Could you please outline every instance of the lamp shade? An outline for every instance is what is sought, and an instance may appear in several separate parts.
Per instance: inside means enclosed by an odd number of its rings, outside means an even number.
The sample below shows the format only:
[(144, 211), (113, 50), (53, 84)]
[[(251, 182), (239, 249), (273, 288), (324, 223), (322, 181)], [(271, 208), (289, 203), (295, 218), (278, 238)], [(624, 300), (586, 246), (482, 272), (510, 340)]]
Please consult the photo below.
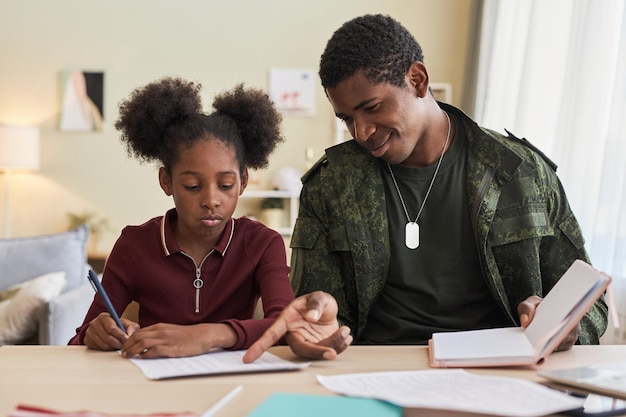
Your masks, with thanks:
[(15, 169), (34, 170), (39, 170), (39, 130), (37, 127), (25, 126), (0, 126), (0, 170), (11, 170)]

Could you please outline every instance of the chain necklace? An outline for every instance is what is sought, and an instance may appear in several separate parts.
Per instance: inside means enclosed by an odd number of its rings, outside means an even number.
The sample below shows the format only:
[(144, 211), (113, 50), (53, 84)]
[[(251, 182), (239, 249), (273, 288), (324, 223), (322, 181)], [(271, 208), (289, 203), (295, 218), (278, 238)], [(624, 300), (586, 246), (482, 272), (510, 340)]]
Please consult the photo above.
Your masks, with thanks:
[(437, 175), (439, 169), (449, 140), (451, 128), (451, 123), (449, 115), (444, 111), (448, 121), (448, 128), (446, 140), (443, 147), (441, 155), (439, 159), (431, 181), (423, 201), (414, 221), (411, 221), (404, 200), (397, 183), (390, 164), (387, 161), (388, 168), (399, 197), (407, 219), (407, 223), (405, 227), (405, 243), (408, 249), (416, 249), (419, 245), (419, 226), (417, 222), (423, 210)]

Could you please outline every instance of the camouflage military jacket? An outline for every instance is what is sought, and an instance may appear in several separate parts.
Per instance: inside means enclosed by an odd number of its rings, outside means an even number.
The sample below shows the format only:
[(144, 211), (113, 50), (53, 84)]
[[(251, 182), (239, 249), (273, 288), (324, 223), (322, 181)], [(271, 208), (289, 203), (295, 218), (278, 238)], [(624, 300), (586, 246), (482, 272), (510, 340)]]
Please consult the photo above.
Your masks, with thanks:
[[(441, 104), (446, 111), (456, 114), (461, 121), (468, 140), (467, 191), (470, 212), (482, 271), (493, 298), (511, 320), (511, 325), (518, 323), (517, 305), (531, 295), (544, 296), (576, 258), (589, 262), (580, 228), (570, 208), (560, 182), (550, 161), (526, 141), (482, 128), (455, 107)], [(339, 303), (339, 322), (350, 327), (357, 343), (371, 309), (385, 284), (389, 266), (389, 235), (383, 182), (379, 162), (353, 140), (325, 150), (326, 154), (303, 178), (299, 213), (292, 238), (291, 278), (296, 296), (321, 289), (333, 295)], [(582, 319), (579, 343), (597, 344), (607, 325), (607, 307), (602, 297)]]

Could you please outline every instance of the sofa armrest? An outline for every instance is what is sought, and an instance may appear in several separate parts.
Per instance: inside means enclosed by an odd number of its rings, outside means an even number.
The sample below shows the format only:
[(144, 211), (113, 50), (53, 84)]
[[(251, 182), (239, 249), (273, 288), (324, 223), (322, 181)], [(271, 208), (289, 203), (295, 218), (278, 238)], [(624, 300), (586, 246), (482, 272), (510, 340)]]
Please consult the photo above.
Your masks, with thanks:
[(66, 345), (76, 332), (76, 328), (81, 325), (94, 298), (94, 290), (88, 282), (62, 294), (49, 302), (44, 308), (39, 318), (39, 344), (52, 345)]

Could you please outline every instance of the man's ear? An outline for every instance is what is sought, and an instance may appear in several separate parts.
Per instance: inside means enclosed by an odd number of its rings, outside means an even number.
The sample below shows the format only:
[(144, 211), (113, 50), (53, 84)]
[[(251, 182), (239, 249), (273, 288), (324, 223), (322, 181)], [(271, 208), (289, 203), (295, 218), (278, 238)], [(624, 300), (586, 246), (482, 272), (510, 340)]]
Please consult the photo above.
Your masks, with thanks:
[(171, 179), (169, 175), (166, 171), (164, 167), (160, 167), (159, 172), (159, 182), (162, 189), (168, 197), (172, 195), (171, 184)]
[(241, 175), (241, 186), (240, 190), (239, 195), (241, 195), (247, 186), (249, 178), (249, 175), (248, 168), (246, 167)]
[(429, 78), (427, 70), (425, 66), (422, 62), (416, 61), (412, 63), (407, 72), (407, 81), (410, 87), (412, 87), (415, 91), (415, 95), (421, 98), (425, 97), (428, 93), (429, 89)]

